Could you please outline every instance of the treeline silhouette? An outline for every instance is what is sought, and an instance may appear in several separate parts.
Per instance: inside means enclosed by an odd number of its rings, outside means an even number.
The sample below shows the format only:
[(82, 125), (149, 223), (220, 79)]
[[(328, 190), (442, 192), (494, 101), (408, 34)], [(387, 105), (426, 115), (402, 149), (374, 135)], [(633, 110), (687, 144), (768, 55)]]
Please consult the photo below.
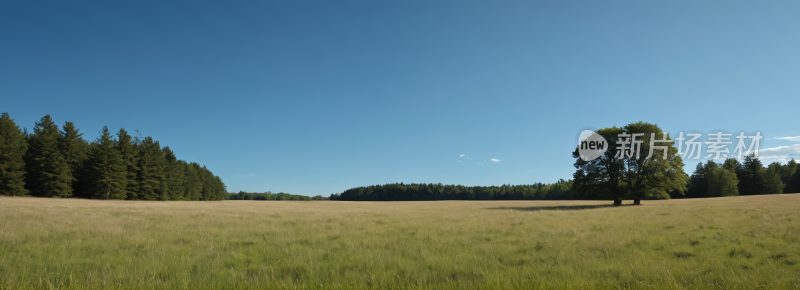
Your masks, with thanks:
[(525, 185), (479, 186), (471, 186), (434, 184), (398, 183), (351, 188), (339, 194), (332, 194), (328, 199), (333, 200), (356, 201), (401, 201), (424, 200), (548, 200), (571, 199), (571, 181), (561, 180), (552, 184), (540, 183)]
[(29, 195), (47, 197), (79, 197), (109, 199), (148, 200), (220, 200), (226, 197), (226, 186), (219, 177), (214, 175), (204, 166), (177, 159), (170, 147), (161, 147), (158, 141), (138, 135), (132, 135), (122, 128), (113, 136), (105, 126), (101, 131), (101, 136), (91, 143), (83, 139), (82, 135), (72, 122), (66, 122), (60, 130), (48, 114), (35, 123), (32, 134), (19, 128), (5, 111), (0, 117), (0, 194), (16, 196)]
[(229, 193), (227, 199), (232, 200), (297, 200), (301, 201), (318, 200), (327, 200), (327, 198), (322, 197), (318, 195), (313, 197), (302, 195), (295, 195), (281, 192), (277, 193), (273, 193), (269, 191), (262, 193), (250, 193), (242, 191), (236, 193)]

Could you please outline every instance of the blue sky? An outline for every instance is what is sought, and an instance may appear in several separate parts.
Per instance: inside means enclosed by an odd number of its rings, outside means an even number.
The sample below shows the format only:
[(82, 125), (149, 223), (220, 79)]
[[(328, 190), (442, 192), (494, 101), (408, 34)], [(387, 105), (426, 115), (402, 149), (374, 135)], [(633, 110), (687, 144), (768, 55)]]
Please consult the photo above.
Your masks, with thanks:
[[(574, 171), (571, 154), (581, 129), (623, 125), (640, 120), (657, 124), (668, 132), (759, 131), (767, 138), (761, 145), (773, 162), (800, 153), (800, 139), (775, 139), (800, 136), (797, 116), (800, 103), (800, 2), (792, 1), (218, 1), (4, 1), (0, 3), (0, 111), (8, 111), (20, 126), (30, 128), (46, 113), (60, 123), (72, 120), (91, 141), (102, 127), (136, 129), (172, 148), (180, 159), (201, 163), (223, 179), (230, 191), (279, 191), (309, 195), (326, 195), (361, 185), (408, 182), (478, 185), (525, 184), (569, 179)], [(690, 174), (696, 163), (686, 162)]]

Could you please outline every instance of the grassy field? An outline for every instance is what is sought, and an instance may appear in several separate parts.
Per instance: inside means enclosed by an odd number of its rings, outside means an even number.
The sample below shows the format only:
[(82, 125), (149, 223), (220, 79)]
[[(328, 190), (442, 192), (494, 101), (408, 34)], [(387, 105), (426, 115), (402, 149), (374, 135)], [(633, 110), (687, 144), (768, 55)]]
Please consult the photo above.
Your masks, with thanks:
[(410, 288), (620, 288), (675, 289), (712, 288), (770, 288), (797, 289), (800, 285), (800, 194), (680, 200), (644, 201), (642, 206), (598, 207), (583, 206), (611, 203), (606, 201), (441, 201), (437, 202), (245, 201), (191, 202), (146, 202), (0, 197), (0, 289), (54, 288), (66, 289), (101, 288), (287, 288), (291, 289)]

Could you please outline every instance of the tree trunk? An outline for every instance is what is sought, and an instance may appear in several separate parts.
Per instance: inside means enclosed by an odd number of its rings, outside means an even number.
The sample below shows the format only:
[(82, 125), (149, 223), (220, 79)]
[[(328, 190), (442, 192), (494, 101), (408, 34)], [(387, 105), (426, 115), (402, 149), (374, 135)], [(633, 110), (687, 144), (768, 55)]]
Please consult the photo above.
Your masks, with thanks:
[(640, 199), (634, 199), (634, 201), (633, 205), (640, 205)]
[(621, 206), (622, 204), (622, 199), (615, 199), (614, 202), (614, 206)]

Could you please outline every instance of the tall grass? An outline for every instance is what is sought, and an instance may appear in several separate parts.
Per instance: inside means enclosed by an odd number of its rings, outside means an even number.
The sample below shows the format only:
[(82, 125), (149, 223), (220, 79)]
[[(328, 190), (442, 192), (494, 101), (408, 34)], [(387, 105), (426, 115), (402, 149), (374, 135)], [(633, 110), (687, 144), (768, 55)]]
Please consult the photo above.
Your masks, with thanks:
[(466, 201), (404, 202), (280, 201), (146, 202), (0, 197), (0, 289), (51, 288), (55, 289), (116, 288), (278, 288), (297, 289), (404, 288), (427, 289), (458, 288), (637, 288), (662, 289), (711, 288), (800, 288), (800, 195), (794, 194), (643, 202), (643, 206), (599, 207), (585, 206), (609, 203), (604, 201)]

